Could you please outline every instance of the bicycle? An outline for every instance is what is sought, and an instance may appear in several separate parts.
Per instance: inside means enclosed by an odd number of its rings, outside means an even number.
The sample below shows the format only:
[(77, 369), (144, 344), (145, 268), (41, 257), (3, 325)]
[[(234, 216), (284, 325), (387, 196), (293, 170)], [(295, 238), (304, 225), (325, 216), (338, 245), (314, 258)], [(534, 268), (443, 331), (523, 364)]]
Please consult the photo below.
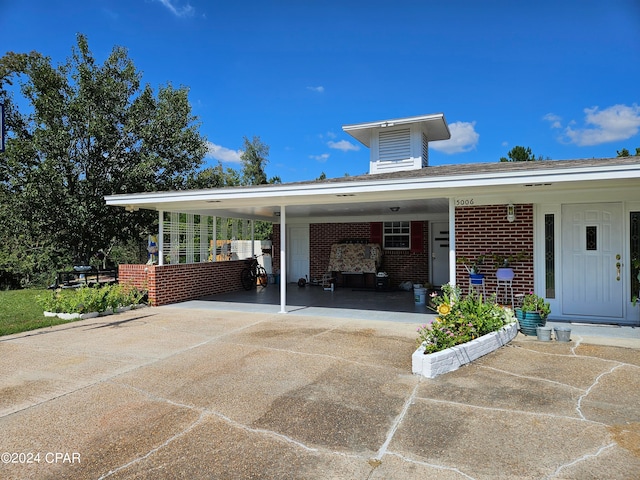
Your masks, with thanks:
[(244, 289), (248, 291), (254, 288), (258, 285), (265, 288), (268, 284), (268, 276), (266, 270), (258, 262), (258, 256), (255, 255), (246, 261), (247, 265), (241, 272), (241, 283)]

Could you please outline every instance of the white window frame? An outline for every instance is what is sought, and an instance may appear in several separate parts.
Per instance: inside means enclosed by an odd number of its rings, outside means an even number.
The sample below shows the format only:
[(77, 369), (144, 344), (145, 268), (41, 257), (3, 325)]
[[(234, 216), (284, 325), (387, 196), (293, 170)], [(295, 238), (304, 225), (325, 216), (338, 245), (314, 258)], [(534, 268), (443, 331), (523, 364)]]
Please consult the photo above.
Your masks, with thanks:
[[(383, 250), (410, 250), (411, 246), (411, 221), (391, 221), (389, 222), (383, 222)], [(402, 236), (406, 236), (406, 247), (388, 246), (387, 243), (387, 238), (396, 237), (400, 237)]]

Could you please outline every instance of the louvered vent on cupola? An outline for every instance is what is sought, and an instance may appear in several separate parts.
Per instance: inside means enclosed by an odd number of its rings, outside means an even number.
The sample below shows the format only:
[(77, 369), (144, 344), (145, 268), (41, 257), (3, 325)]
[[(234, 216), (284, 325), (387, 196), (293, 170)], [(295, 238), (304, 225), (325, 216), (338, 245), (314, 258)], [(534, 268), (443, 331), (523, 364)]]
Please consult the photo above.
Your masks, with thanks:
[(390, 131), (382, 131), (379, 135), (379, 161), (400, 161), (410, 159), (411, 155), (410, 132), (410, 128), (405, 128), (405, 129)]
[(375, 139), (372, 143), (370, 173), (378, 173), (419, 169), (427, 165), (426, 158), (423, 158), (427, 146), (423, 144), (426, 138), (417, 126), (408, 126), (406, 127), (397, 127), (393, 128), (387, 127), (379, 129)]

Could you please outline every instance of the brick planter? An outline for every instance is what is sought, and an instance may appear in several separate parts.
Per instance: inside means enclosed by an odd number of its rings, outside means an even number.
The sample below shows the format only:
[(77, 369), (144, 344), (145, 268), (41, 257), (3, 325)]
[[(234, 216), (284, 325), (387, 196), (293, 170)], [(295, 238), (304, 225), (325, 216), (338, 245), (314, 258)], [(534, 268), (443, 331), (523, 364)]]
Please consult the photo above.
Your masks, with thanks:
[(431, 354), (424, 354), (424, 346), (419, 348), (412, 354), (412, 373), (421, 375), (428, 378), (435, 378), (436, 376), (456, 370), (461, 366), (466, 364), (499, 348), (510, 342), (518, 333), (517, 321), (501, 328), (500, 330), (488, 334), (464, 344), (459, 345)]

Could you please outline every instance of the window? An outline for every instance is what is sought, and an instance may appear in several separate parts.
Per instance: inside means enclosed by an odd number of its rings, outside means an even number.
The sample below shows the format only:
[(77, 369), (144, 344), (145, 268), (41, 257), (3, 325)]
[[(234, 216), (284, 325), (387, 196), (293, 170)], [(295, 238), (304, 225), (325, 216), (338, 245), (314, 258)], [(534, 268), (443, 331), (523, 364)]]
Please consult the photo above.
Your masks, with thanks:
[(637, 212), (630, 212), (630, 256), (631, 256), (629, 264), (631, 281), (630, 283), (631, 289), (630, 295), (632, 299), (637, 296), (640, 296), (640, 212), (636, 211)]
[(410, 221), (395, 221), (393, 222), (384, 222), (383, 227), (383, 249), (404, 249), (408, 250), (410, 247)]
[(545, 290), (547, 298), (555, 298), (555, 235), (554, 231), (555, 227), (555, 219), (554, 214), (545, 214)]

